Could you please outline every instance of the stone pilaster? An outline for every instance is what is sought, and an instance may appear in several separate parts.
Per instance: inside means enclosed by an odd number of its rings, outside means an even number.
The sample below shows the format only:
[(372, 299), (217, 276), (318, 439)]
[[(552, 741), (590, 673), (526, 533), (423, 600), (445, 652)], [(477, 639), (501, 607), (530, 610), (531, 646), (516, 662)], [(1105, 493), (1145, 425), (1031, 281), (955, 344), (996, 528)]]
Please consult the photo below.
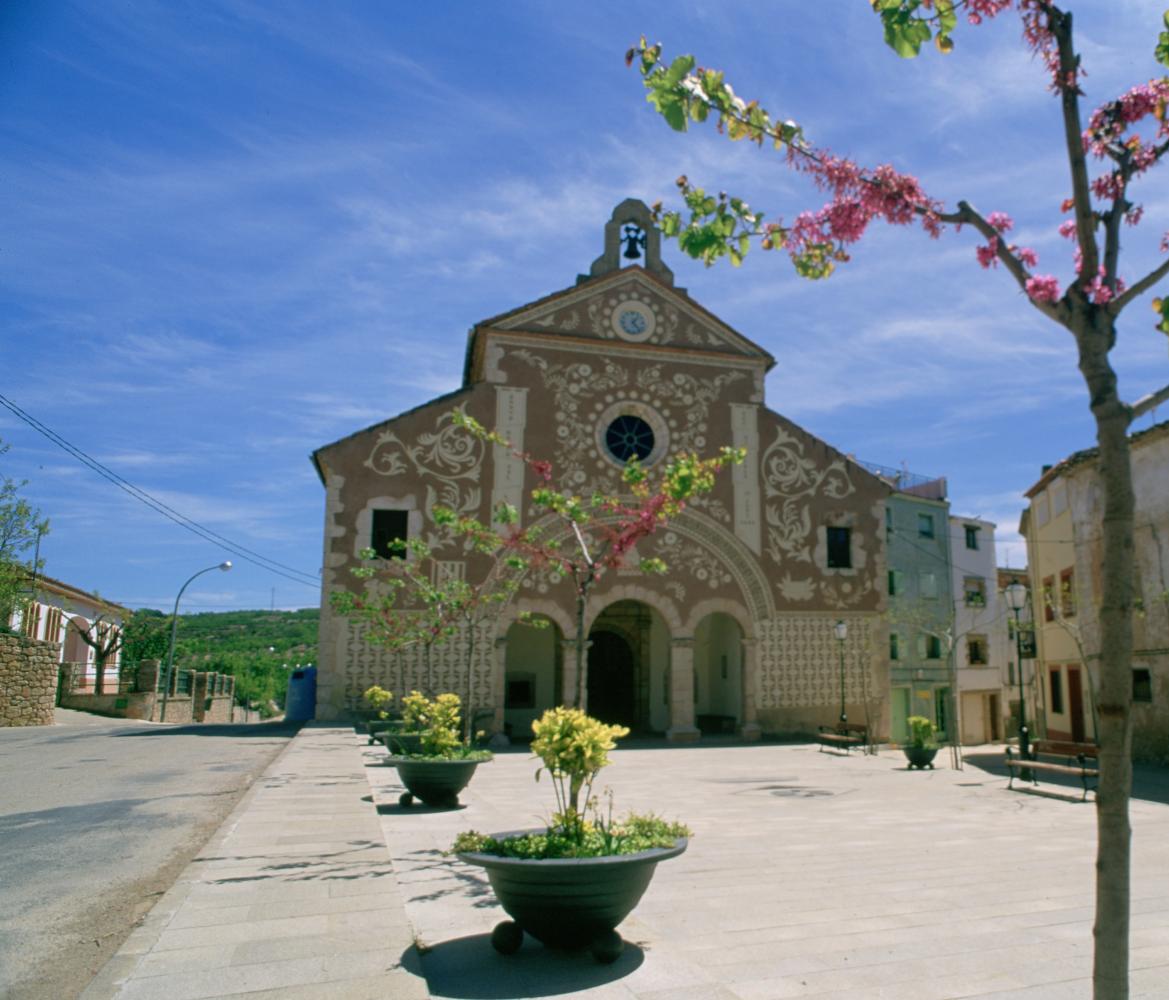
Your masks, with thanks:
[[(577, 642), (575, 638), (561, 639), (562, 657), (562, 681), (561, 700), (564, 705), (577, 707), (587, 712), (587, 690), (588, 650), (592, 644), (591, 640), (585, 640), (582, 671), (583, 675), (578, 681), (576, 662)], [(576, 704), (578, 685), (583, 690), (581, 704)]]
[(672, 742), (697, 742), (701, 735), (695, 724), (694, 691), (694, 637), (688, 636), (671, 638), (669, 695), (670, 711), (670, 725), (666, 737)]
[(762, 729), (758, 721), (759, 659), (759, 644), (757, 639), (745, 638), (741, 640), (742, 660), (742, 692), (743, 714), (740, 730), (741, 737), (747, 741), (755, 741), (761, 738)]

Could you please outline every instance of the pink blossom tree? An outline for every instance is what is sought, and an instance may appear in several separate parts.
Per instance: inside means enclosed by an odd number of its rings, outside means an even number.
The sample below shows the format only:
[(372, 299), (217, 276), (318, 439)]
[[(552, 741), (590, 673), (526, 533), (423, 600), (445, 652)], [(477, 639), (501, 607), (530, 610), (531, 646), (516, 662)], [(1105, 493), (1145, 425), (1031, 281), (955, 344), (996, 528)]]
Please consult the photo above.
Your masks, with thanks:
[[(1131, 200), (1133, 187), (1169, 152), (1169, 77), (1155, 77), (1106, 102), (1085, 117), (1081, 108), (1084, 68), (1073, 37), (1073, 15), (1050, 0), (871, 0), (888, 44), (902, 57), (914, 57), (931, 37), (942, 53), (952, 50), (960, 13), (974, 26), (1012, 10), (1021, 20), (1024, 44), (1044, 63), (1058, 107), (1071, 192), (1061, 203), (1059, 232), (1071, 242), (1072, 274), (1065, 282), (1040, 270), (1036, 252), (1011, 240), (1012, 218), (1000, 211), (982, 212), (963, 199), (950, 208), (928, 194), (918, 179), (889, 165), (866, 166), (807, 141), (800, 124), (772, 115), (757, 102), (738, 97), (719, 70), (700, 68), (692, 55), (664, 62), (661, 45), (641, 42), (626, 53), (627, 64), (638, 63), (651, 105), (678, 131), (711, 119), (720, 133), (773, 150), (787, 168), (808, 176), (827, 198), (821, 206), (798, 212), (790, 221), (767, 221), (738, 197), (710, 195), (683, 176), (677, 182), (684, 208), (653, 207), (662, 232), (708, 266), (725, 257), (737, 265), (755, 242), (765, 251), (785, 250), (800, 276), (823, 279), (846, 260), (873, 221), (920, 226), (934, 239), (948, 227), (971, 227), (979, 237), (975, 258), (984, 269), (1001, 268), (1025, 294), (1028, 305), (1071, 333), (1096, 427), (1105, 504), (1101, 528), (1103, 548), (1100, 664), (1097, 695), (1100, 746), (1094, 982), (1096, 1000), (1127, 998), (1130, 862), (1132, 584), (1134, 502), (1128, 432), (1132, 422), (1169, 398), (1169, 385), (1132, 403), (1121, 400), (1111, 359), (1121, 311), (1169, 275), (1169, 258), (1134, 280), (1121, 274), (1122, 231), (1141, 222), (1142, 207)], [(1153, 57), (1169, 67), (1169, 16), (1166, 12)], [(1169, 334), (1169, 297), (1155, 299), (1156, 329)], [(1161, 252), (1169, 253), (1168, 232), (1160, 240)]]

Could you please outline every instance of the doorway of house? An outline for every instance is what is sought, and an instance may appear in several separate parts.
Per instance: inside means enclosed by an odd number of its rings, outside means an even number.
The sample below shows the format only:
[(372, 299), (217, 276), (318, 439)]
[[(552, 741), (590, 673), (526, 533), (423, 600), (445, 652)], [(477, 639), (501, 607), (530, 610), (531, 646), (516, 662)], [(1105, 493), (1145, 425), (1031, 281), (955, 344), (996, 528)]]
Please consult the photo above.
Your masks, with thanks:
[(1068, 667), (1068, 676), (1069, 711), (1071, 724), (1071, 737), (1073, 742), (1084, 742), (1085, 735), (1083, 696), (1081, 682), (1081, 675), (1079, 669)]

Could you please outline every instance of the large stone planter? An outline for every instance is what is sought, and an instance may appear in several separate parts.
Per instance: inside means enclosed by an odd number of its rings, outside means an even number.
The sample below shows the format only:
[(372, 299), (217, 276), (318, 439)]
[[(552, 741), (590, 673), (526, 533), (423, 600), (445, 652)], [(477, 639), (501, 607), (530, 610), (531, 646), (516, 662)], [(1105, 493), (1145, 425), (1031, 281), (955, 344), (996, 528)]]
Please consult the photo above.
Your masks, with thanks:
[[(484, 868), (500, 905), (514, 919), (497, 925), (492, 934), (492, 945), (503, 954), (510, 954), (519, 949), (525, 931), (547, 946), (561, 948), (589, 947), (597, 961), (612, 962), (620, 955), (624, 944), (615, 929), (641, 900), (658, 863), (685, 852), (688, 838), (679, 838), (674, 847), (654, 849), (633, 854), (594, 858), (534, 860), (510, 858), (478, 852), (458, 852), (461, 861)], [(518, 831), (492, 835), (498, 840), (534, 831)]]
[(397, 769), (399, 777), (408, 790), (399, 797), (399, 804), (408, 808), (417, 799), (430, 806), (452, 808), (458, 805), (458, 793), (466, 787), (478, 766), (492, 758), (478, 759), (417, 758), (396, 756), (389, 756), (386, 761)]
[(928, 768), (933, 770), (933, 761), (938, 751), (938, 747), (925, 747), (903, 746), (903, 752), (909, 762), (909, 769), (923, 769)]

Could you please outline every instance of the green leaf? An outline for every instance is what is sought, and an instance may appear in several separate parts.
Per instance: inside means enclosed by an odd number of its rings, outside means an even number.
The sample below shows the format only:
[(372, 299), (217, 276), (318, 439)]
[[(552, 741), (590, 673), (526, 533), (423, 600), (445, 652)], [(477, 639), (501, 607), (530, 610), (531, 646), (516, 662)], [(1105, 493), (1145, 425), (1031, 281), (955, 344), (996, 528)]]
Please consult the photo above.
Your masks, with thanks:
[(954, 4), (953, 0), (937, 0), (936, 8), (939, 26), (939, 34), (948, 35), (957, 27), (957, 16), (954, 8)]
[(675, 89), (692, 70), (695, 64), (695, 59), (693, 55), (683, 55), (675, 58), (663, 77), (663, 85)]

